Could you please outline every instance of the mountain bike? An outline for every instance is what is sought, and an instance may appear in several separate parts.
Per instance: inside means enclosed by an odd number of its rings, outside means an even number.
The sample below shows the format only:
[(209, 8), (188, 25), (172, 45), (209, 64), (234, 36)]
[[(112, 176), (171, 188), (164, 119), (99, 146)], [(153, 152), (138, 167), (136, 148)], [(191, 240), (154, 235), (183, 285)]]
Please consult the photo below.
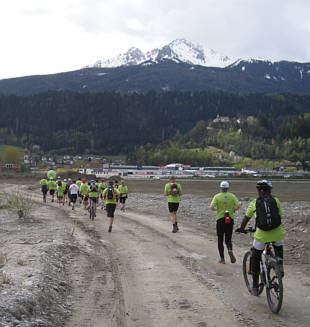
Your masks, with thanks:
[(89, 208), (88, 207), (89, 212), (89, 216), (90, 220), (94, 220), (95, 216), (95, 212), (94, 203), (91, 199), (90, 201)]
[[(260, 263), (259, 281), (258, 294), (260, 295), (265, 287), (266, 291), (266, 295), (269, 308), (273, 313), (278, 313), (281, 308), (283, 300), (283, 295), (284, 291), (282, 279), (282, 272), (280, 268), (280, 263), (282, 259), (276, 256), (275, 256), (272, 245), (269, 241), (265, 246)], [(250, 250), (245, 253), (243, 260), (243, 275), (245, 283), (250, 293), (251, 287), (251, 281), (249, 280), (249, 276), (252, 275), (251, 268), (251, 259), (252, 251)], [(255, 229), (249, 228), (245, 230), (242, 233), (255, 232)]]

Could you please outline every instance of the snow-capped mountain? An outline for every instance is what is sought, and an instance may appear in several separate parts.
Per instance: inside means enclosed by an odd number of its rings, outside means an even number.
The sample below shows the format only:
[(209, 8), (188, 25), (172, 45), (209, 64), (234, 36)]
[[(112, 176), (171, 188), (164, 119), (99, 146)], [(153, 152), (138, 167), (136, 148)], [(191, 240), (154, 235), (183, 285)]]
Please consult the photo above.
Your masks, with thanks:
[(107, 60), (100, 60), (95, 63), (94, 67), (113, 67), (137, 65), (141, 64), (144, 62), (148, 61), (156, 63), (166, 59), (178, 62), (183, 62), (189, 64), (210, 67), (225, 67), (236, 61), (231, 59), (227, 56), (223, 56), (212, 49), (202, 47), (202, 46), (183, 39), (177, 39), (166, 45), (161, 48), (156, 48), (144, 54), (140, 49), (134, 47), (128, 50), (128, 52)]

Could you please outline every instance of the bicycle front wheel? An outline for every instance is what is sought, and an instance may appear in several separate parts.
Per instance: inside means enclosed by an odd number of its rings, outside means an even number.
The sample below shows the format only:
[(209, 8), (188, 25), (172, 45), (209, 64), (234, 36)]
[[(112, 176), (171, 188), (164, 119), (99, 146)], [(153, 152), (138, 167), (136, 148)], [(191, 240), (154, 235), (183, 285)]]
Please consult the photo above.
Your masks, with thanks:
[(283, 299), (283, 287), (281, 271), (280, 270), (279, 265), (273, 262), (270, 262), (268, 266), (268, 274), (269, 286), (266, 286), (266, 294), (268, 303), (270, 310), (274, 313), (278, 313), (280, 310), (282, 305)]
[[(251, 261), (251, 251), (249, 251), (245, 253), (243, 260), (243, 275), (246, 286), (250, 293), (252, 286), (252, 279), (251, 264), (250, 259)], [(264, 284), (262, 280), (262, 274), (260, 271), (259, 278), (259, 283), (258, 292), (259, 296), (263, 291), (264, 287)]]

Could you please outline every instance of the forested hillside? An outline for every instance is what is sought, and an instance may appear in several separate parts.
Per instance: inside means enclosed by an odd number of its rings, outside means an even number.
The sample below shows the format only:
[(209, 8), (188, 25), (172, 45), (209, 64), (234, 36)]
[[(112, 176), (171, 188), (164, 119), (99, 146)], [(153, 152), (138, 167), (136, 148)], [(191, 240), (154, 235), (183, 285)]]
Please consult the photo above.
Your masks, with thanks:
[(310, 113), (287, 117), (282, 122), (274, 118), (268, 118), (261, 113), (255, 117), (251, 116), (246, 118), (234, 118), (223, 122), (215, 120), (198, 122), (194, 128), (183, 136), (175, 137), (174, 140), (167, 141), (155, 146), (147, 145), (138, 149), (130, 154), (128, 158), (130, 162), (142, 162), (150, 165), (180, 161), (185, 164), (191, 164), (199, 166), (225, 165), (238, 164), (243, 167), (250, 163), (244, 158), (250, 158), (256, 160), (255, 165), (260, 166), (282, 164), (286, 161), (297, 162), (304, 168), (309, 168), (310, 160)]
[[(233, 94), (221, 92), (172, 92), (123, 95), (115, 92), (99, 93), (80, 93), (65, 91), (44, 93), (32, 96), (0, 96), (0, 142), (7, 144), (15, 144), (23, 146), (37, 144), (41, 146), (44, 151), (54, 151), (58, 153), (100, 153), (111, 154), (128, 153), (140, 146), (148, 143), (155, 144), (181, 136), (188, 132), (200, 121), (207, 121), (217, 116), (244, 117), (251, 115), (255, 116), (261, 113), (273, 122), (275, 127), (282, 126), (283, 132), (271, 138), (284, 138), (287, 132), (289, 137), (297, 136), (287, 127), (282, 123), (286, 117), (303, 113), (310, 111), (310, 96), (259, 94)], [(242, 139), (252, 131), (243, 127)], [(207, 140), (210, 144), (214, 142), (219, 143), (221, 138), (219, 135), (215, 141)], [(255, 156), (256, 150), (252, 149), (250, 155)], [(273, 128), (266, 128), (271, 133), (275, 132)], [(185, 137), (182, 144), (187, 144)]]

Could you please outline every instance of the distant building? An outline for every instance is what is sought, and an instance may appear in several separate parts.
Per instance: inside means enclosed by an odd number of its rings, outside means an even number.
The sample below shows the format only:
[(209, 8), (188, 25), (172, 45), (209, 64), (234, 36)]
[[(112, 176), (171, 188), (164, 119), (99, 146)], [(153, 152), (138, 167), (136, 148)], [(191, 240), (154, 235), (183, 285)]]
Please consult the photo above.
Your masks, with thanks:
[(219, 113), (217, 116), (213, 121), (215, 123), (221, 122), (222, 123), (226, 123), (230, 121), (230, 118), (228, 117), (223, 117), (219, 116)]

